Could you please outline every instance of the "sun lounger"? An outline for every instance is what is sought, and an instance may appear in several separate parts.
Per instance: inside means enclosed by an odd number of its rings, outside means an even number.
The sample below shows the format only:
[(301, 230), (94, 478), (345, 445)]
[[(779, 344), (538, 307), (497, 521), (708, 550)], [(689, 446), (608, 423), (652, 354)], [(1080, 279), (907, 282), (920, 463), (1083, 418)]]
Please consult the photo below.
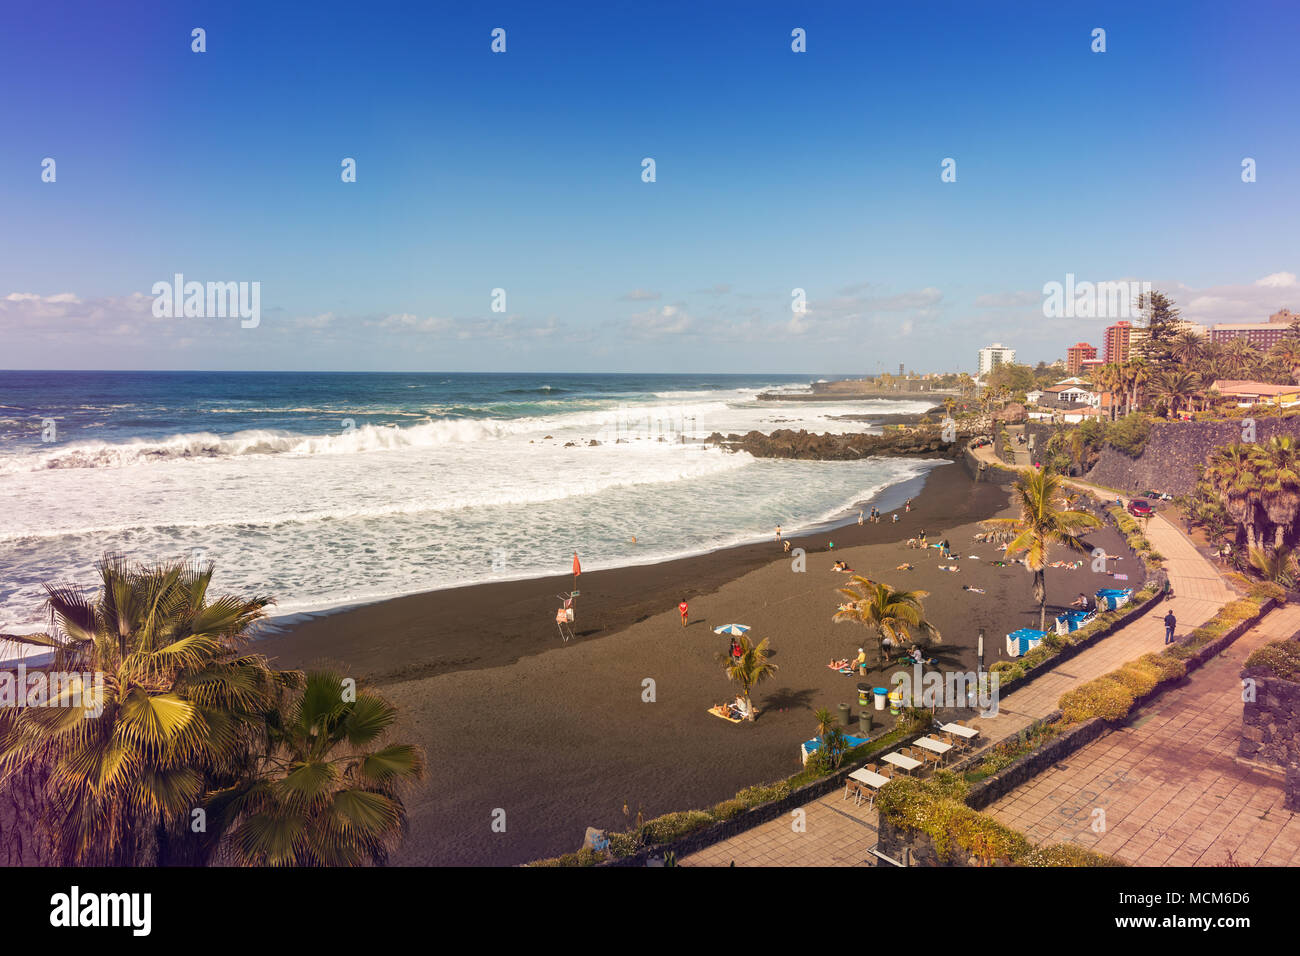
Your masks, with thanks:
[(1045, 636), (1045, 632), (1030, 628), (1023, 628), (1006, 635), (1007, 654), (1012, 657), (1019, 657), (1038, 646)]

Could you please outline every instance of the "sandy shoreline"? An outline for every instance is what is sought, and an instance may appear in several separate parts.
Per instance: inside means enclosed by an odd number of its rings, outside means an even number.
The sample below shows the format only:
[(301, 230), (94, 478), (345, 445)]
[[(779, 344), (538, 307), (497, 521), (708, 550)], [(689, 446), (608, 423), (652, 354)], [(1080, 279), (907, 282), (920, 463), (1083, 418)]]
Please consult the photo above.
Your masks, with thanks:
[[(1038, 623), (1025, 570), (993, 567), (994, 551), (971, 543), (979, 521), (1007, 509), (1005, 486), (971, 481), (960, 463), (932, 469), (912, 509), (897, 523), (855, 525), (792, 539), (807, 550), (806, 572), (797, 574), (774, 541), (659, 564), (584, 573), (579, 580), (578, 640), (562, 646), (554, 628), (555, 594), (572, 586), (570, 576), (485, 584), (403, 597), (314, 619), (258, 644), (283, 667), (329, 662), (378, 685), (401, 709), (400, 736), (424, 746), (431, 767), (426, 785), (408, 799), (412, 828), (395, 861), (400, 864), (511, 864), (577, 849), (586, 826), (619, 827), (624, 804), (650, 815), (711, 804), (750, 784), (782, 777), (798, 770), (798, 742), (813, 735), (812, 710), (848, 703), (856, 715), (856, 682), (825, 667), (830, 658), (853, 655), (869, 635), (855, 625), (830, 623), (844, 579), (829, 570), (835, 558), (896, 585), (930, 590), (925, 609), (945, 637), (933, 650), (943, 669), (974, 669), (977, 628), (986, 627), (986, 665), (996, 662), (1007, 630)], [(755, 724), (736, 726), (707, 715), (708, 706), (736, 693), (714, 657), (727, 645), (710, 627), (732, 622), (747, 623), (774, 645), (779, 674), (754, 694), (763, 714)], [(1111, 583), (1083, 570), (1049, 572), (1049, 599), (1058, 604)], [(960, 573), (940, 572), (936, 551), (913, 552), (902, 543), (924, 527), (932, 540), (947, 535), (957, 553), (986, 559), (958, 561)], [(1115, 553), (1123, 544), (1113, 531), (1089, 539)], [(682, 595), (691, 603), (690, 625), (681, 628), (675, 608)], [(492, 832), (492, 814), (506, 811), (506, 833)], [(655, 702), (642, 701), (645, 679), (654, 680)], [(962, 583), (986, 588), (983, 596), (962, 591)], [(892, 570), (904, 560), (918, 565), (911, 573)]]

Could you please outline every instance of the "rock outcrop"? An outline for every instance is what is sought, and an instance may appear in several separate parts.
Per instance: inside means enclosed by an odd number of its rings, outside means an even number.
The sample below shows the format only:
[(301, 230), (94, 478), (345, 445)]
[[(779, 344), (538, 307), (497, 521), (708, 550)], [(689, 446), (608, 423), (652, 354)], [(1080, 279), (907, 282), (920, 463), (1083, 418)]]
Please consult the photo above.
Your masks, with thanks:
[(820, 434), (782, 429), (766, 434), (754, 430), (744, 435), (734, 434), (724, 436), (716, 432), (707, 440), (732, 450), (748, 452), (756, 457), (810, 460), (852, 460), (872, 456), (917, 456), (956, 457), (969, 434), (960, 431), (953, 442), (944, 442), (938, 427), (905, 431), (893, 431), (880, 435), (861, 434)]

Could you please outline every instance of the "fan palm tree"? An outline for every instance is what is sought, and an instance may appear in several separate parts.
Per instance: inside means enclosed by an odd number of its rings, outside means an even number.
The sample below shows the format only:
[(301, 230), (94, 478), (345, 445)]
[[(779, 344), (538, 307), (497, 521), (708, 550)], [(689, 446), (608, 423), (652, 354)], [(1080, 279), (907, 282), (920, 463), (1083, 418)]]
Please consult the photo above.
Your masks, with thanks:
[(1293, 526), (1300, 509), (1300, 453), (1292, 437), (1288, 435), (1274, 435), (1267, 444), (1260, 445), (1256, 457), (1259, 467), (1261, 503), (1270, 523), (1274, 524), (1275, 532), (1274, 548), (1280, 549), (1283, 545), (1285, 536)]
[(1082, 532), (1099, 526), (1100, 522), (1091, 514), (1071, 508), (1065, 486), (1060, 476), (1045, 469), (1022, 471), (1013, 488), (1013, 500), (1020, 513), (1017, 518), (992, 519), (982, 522), (982, 526), (990, 530), (1012, 536), (1006, 551), (1008, 557), (1024, 551), (1026, 568), (1033, 574), (1033, 593), (1040, 606), (1040, 630), (1045, 630), (1047, 595), (1045, 581), (1045, 571), (1051, 546), (1058, 543), (1074, 551), (1084, 552), (1088, 549), (1079, 536)]
[(294, 683), (296, 674), (272, 671), (263, 657), (242, 652), (251, 625), (262, 617), (270, 598), (208, 597), (212, 568), (181, 563), (133, 568), (121, 557), (108, 555), (98, 565), (101, 589), (92, 597), (71, 586), (46, 586), (54, 633), (8, 638), (52, 652), (51, 672), (102, 675), (102, 694), (86, 694), (84, 685), (67, 688), (50, 706), (0, 711), (0, 790), (24, 776), (43, 781), (37, 825), (55, 864), (95, 866), (202, 862), (210, 848), (189, 832), (190, 815), (209, 787), (233, 782), (243, 772), (266, 711), (281, 687)]
[(831, 618), (835, 623), (854, 622), (874, 630), (877, 638), (880, 661), (885, 664), (884, 639), (888, 636), (896, 645), (923, 636), (938, 641), (942, 640), (939, 630), (926, 619), (922, 602), (930, 593), (922, 590), (896, 590), (887, 584), (873, 581), (860, 575), (853, 575), (849, 587), (837, 589), (850, 600), (849, 604)]
[(1254, 446), (1236, 443), (1216, 449), (1210, 456), (1203, 476), (1209, 487), (1222, 501), (1237, 525), (1245, 530), (1249, 549), (1257, 547), (1255, 527), (1260, 507), (1262, 483), (1259, 464)]
[(207, 808), (217, 819), (222, 850), (235, 864), (267, 866), (353, 866), (385, 863), (404, 828), (406, 815), (399, 791), (422, 776), (425, 762), (417, 747), (384, 742), (398, 713), (386, 700), (371, 692), (344, 693), (348, 685), (336, 672), (308, 672), (303, 686), (281, 700), (268, 714), (266, 747), (249, 778), (210, 797)]
[(726, 669), (727, 677), (740, 685), (746, 705), (747, 719), (755, 720), (755, 713), (751, 698), (752, 690), (761, 682), (773, 676), (779, 668), (770, 661), (771, 649), (767, 638), (755, 645), (745, 634), (737, 638), (742, 652), (740, 656), (732, 658)]
[(1200, 361), (1205, 352), (1206, 339), (1187, 328), (1174, 335), (1170, 342), (1170, 352), (1173, 359), (1176, 363), (1186, 368), (1192, 368)]
[(1164, 400), (1168, 405), (1170, 417), (1175, 417), (1184, 400), (1190, 401), (1200, 387), (1200, 378), (1193, 372), (1177, 367), (1160, 372), (1152, 382), (1156, 396)]

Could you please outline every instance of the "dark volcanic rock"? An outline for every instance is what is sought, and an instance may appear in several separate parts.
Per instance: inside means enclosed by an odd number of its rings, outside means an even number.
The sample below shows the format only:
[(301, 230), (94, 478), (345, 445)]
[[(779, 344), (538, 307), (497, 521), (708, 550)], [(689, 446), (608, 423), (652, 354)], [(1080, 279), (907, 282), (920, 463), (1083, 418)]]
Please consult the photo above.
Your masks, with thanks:
[(757, 457), (811, 460), (851, 460), (871, 456), (929, 455), (946, 457), (957, 454), (967, 434), (959, 433), (955, 442), (944, 442), (938, 427), (911, 432), (892, 432), (881, 435), (855, 434), (820, 434), (782, 429), (766, 435), (758, 431), (752, 431), (743, 436), (732, 435), (725, 439), (715, 433), (709, 439), (733, 450), (743, 450)]

